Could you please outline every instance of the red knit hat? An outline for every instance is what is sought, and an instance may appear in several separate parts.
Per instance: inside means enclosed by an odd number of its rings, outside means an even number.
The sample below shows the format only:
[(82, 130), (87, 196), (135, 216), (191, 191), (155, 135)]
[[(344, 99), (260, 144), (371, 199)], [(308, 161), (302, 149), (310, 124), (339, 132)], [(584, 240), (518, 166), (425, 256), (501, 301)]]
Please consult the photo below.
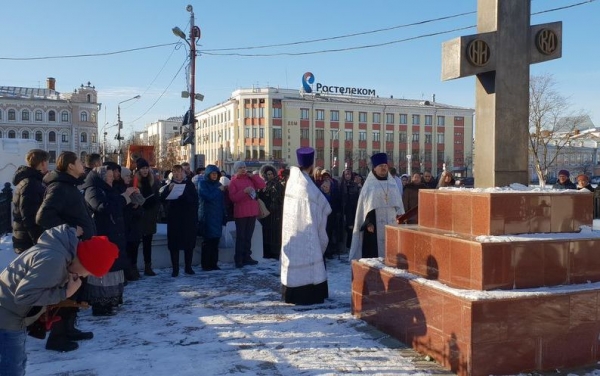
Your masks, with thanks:
[(110, 242), (106, 236), (93, 236), (91, 239), (79, 242), (77, 249), (77, 255), (83, 267), (93, 275), (97, 277), (101, 277), (108, 273), (114, 262), (118, 258), (119, 252), (118, 248), (114, 243)]

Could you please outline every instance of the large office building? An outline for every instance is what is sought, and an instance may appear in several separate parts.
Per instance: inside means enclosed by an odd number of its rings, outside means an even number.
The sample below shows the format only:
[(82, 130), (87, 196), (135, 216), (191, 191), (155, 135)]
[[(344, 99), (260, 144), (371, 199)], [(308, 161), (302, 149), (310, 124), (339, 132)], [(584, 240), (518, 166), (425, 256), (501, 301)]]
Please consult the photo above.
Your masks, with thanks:
[[(316, 149), (316, 164), (332, 171), (338, 176), (345, 167), (366, 174), (369, 168), (369, 158), (373, 153), (383, 152), (387, 153), (390, 166), (396, 167), (399, 173), (431, 171), (435, 174), (440, 174), (443, 168), (451, 169), (459, 176), (471, 175), (472, 167), (473, 109), (438, 103), (434, 100), (413, 100), (378, 97), (366, 89), (343, 90), (351, 95), (340, 94), (338, 88), (321, 86), (319, 90), (294, 90), (269, 87), (241, 89), (234, 91), (229, 99), (196, 114), (196, 153), (205, 155), (207, 163), (217, 163), (229, 172), (234, 161), (243, 160), (252, 167), (267, 163), (278, 165), (296, 165), (295, 150), (300, 147), (310, 146)], [(371, 95), (356, 95), (356, 93), (368, 93)]]
[(83, 160), (88, 153), (97, 153), (99, 149), (97, 116), (100, 105), (97, 101), (97, 93), (95, 89), (89, 82), (69, 93), (60, 93), (55, 90), (56, 82), (54, 78), (48, 78), (46, 88), (35, 88), (0, 86), (0, 138), (9, 138), (34, 139), (40, 149), (47, 150), (50, 155), (50, 167), (54, 169), (57, 156), (64, 151), (73, 151)]

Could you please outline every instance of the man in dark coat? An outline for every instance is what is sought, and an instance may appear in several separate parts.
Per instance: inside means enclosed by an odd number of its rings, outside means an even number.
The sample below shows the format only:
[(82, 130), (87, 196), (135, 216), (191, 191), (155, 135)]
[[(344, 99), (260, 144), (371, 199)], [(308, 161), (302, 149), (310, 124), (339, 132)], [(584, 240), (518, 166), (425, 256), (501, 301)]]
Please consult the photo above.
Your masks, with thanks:
[(577, 187), (570, 179), (570, 174), (568, 170), (560, 170), (558, 174), (558, 181), (553, 185), (553, 189), (561, 189), (559, 190), (572, 189), (574, 190), (578, 188)]
[(22, 166), (18, 168), (13, 179), (13, 183), (16, 187), (13, 196), (13, 231), (12, 238), (14, 251), (18, 254), (26, 250), (36, 244), (39, 237), (42, 233), (44, 229), (36, 223), (36, 214), (42, 203), (45, 190), (42, 180), (48, 169), (49, 154), (45, 151), (40, 149), (32, 149), (27, 153), (26, 158), (27, 166)]
[(84, 171), (86, 176), (93, 168), (98, 167), (102, 165), (102, 158), (100, 154), (95, 153), (91, 153), (86, 156), (85, 165)]
[[(417, 206), (418, 206), (419, 190), (426, 188), (421, 179), (421, 175), (418, 173), (413, 173), (411, 182), (405, 185), (402, 198), (403, 203), (405, 212), (407, 212)], [(413, 217), (406, 222), (412, 224), (417, 224), (417, 218)]]
[[(160, 190), (160, 199), (168, 202), (167, 227), (167, 232), (168, 248), (170, 252), (173, 271), (171, 276), (176, 277), (179, 275), (179, 253), (183, 248), (184, 252), (185, 274), (196, 274), (191, 267), (192, 263), (193, 251), (196, 245), (196, 236), (198, 217), (198, 194), (195, 185), (189, 180), (185, 178), (183, 167), (180, 164), (173, 167), (173, 178), (169, 184), (164, 186)], [(176, 185), (183, 185), (183, 192), (178, 196), (170, 195), (174, 188), (177, 191)]]

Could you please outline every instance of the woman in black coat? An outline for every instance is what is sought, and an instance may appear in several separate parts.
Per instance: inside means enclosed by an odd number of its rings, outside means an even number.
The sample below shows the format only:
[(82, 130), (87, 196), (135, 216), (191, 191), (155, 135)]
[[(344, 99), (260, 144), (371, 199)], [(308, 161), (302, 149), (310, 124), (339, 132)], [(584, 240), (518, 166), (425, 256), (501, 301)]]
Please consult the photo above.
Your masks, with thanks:
[(100, 278), (92, 276), (88, 277), (87, 292), (88, 301), (92, 306), (94, 316), (108, 316), (114, 314), (113, 308), (121, 304), (124, 284), (124, 277), (123, 270), (130, 267), (126, 251), (126, 241), (124, 217), (124, 208), (130, 201), (129, 196), (137, 189), (129, 187), (122, 194), (112, 186), (114, 175), (109, 166), (95, 167), (88, 175), (83, 186), (85, 193), (85, 200), (93, 215), (98, 235), (104, 235), (119, 248), (119, 256), (113, 265), (108, 274)]
[[(176, 277), (179, 275), (179, 251), (184, 249), (185, 274), (195, 274), (191, 267), (192, 263), (193, 251), (196, 245), (196, 234), (197, 230), (199, 198), (195, 185), (190, 180), (186, 179), (181, 165), (175, 165), (173, 168), (173, 178), (169, 184), (164, 186), (160, 190), (160, 199), (165, 201), (168, 205), (167, 224), (167, 230), (168, 248), (170, 252), (173, 271), (171, 276)], [(176, 198), (172, 199), (167, 199), (176, 184), (185, 186), (182, 194)]]
[(265, 204), (270, 213), (267, 217), (258, 220), (262, 225), (263, 243), (263, 258), (280, 259), (282, 227), (282, 216), (284, 193), (284, 187), (279, 181), (276, 169), (270, 165), (265, 165), (260, 168), (260, 173), (266, 184), (265, 188), (258, 191), (258, 196)]
[[(46, 174), (43, 179), (46, 186), (43, 202), (36, 215), (36, 223), (45, 230), (64, 224), (74, 227), (80, 226), (84, 233), (79, 237), (86, 241), (96, 234), (96, 227), (78, 185), (82, 184), (85, 176), (85, 170), (82, 162), (74, 152), (66, 151), (60, 154), (56, 162), (56, 170)], [(53, 325), (46, 344), (47, 349), (59, 351), (71, 351), (79, 348), (75, 340), (90, 339), (94, 336), (92, 332), (82, 332), (74, 326), (77, 319), (78, 308), (61, 308), (59, 314), (63, 319)], [(81, 296), (76, 296), (73, 300), (79, 300)]]

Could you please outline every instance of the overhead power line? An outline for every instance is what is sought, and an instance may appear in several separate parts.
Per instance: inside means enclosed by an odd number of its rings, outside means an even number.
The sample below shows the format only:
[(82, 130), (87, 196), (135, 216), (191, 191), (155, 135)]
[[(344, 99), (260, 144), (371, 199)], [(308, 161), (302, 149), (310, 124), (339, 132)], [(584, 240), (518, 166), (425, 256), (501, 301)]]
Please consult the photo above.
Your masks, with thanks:
[(172, 42), (174, 43), (169, 43), (129, 49), (109, 52), (97, 53), (84, 54), (68, 55), (48, 56), (40, 57), (0, 57), (0, 60), (42, 60), (55, 59), (74, 58), (93, 57), (114, 55), (127, 53), (137, 51), (158, 48), (168, 46), (172, 46), (177, 44), (180, 42)]
[[(201, 50), (200, 52), (207, 55), (218, 56), (268, 57), (271, 56), (294, 56), (347, 51), (385, 46), (428, 37), (450, 33), (475, 27), (474, 25), (456, 28), (451, 30), (430, 33), (402, 39), (375, 44), (366, 45), (343, 48), (291, 53), (252, 54), (232, 53), (217, 53), (220, 51), (234, 51), (278, 47), (283, 47), (334, 40), (370, 34), (440, 21), (472, 14), (477, 12), (473, 11), (431, 19), (379, 29), (324, 38), (269, 45)], [(55, 59), (74, 58), (106, 56), (126, 53), (143, 50), (175, 45), (180, 42), (161, 44), (110, 52), (70, 55), (51, 56), (39, 57), (0, 57), (0, 60), (34, 60)], [(532, 15), (538, 15), (576, 7), (592, 3), (598, 0), (587, 0), (576, 3), (532, 13)]]

